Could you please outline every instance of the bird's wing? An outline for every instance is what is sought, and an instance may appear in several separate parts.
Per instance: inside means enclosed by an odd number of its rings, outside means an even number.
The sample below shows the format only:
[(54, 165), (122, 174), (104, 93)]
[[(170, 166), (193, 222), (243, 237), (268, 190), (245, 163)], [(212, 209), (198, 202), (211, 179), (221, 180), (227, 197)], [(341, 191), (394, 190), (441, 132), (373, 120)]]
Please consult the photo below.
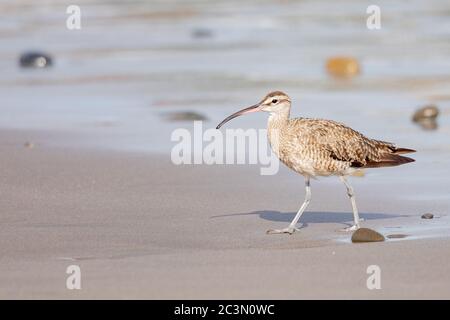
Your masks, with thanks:
[(301, 135), (299, 138), (306, 143), (314, 148), (316, 152), (326, 155), (335, 160), (348, 162), (355, 167), (363, 167), (370, 163), (380, 161), (385, 153), (393, 153), (396, 148), (393, 143), (370, 139), (358, 132), (340, 123), (331, 120), (311, 119), (300, 118), (293, 121), (292, 125), (296, 127), (296, 131)]

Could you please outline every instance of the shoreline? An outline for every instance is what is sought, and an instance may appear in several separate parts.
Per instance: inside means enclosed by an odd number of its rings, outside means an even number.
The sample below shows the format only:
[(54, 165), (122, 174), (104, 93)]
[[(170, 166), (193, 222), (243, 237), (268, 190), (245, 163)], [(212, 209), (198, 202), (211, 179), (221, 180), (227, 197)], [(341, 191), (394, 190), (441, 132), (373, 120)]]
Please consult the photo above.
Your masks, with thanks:
[[(335, 231), (351, 220), (351, 209), (343, 187), (336, 181), (325, 179), (313, 182), (313, 196), (311, 206), (302, 218), (303, 228), (293, 235), (265, 235), (266, 229), (285, 226), (292, 217), (303, 198), (302, 179), (284, 168), (276, 176), (260, 176), (258, 166), (173, 166), (167, 156), (99, 150), (51, 147), (52, 134), (7, 130), (0, 133), (1, 169), (1, 209), (0, 240), (2, 247), (0, 262), (1, 299), (74, 298), (232, 299), (365, 298), (449, 298), (450, 290), (446, 285), (450, 280), (445, 261), (450, 261), (448, 230), (450, 225), (447, 215), (431, 220), (421, 220), (420, 215), (427, 206), (427, 201), (400, 202), (391, 188), (399, 186), (379, 185), (355, 178), (357, 195), (364, 226), (380, 230), (385, 234), (407, 233), (406, 239), (390, 239), (382, 243), (354, 244), (349, 242), (351, 235)], [(382, 290), (368, 290), (365, 285), (367, 265), (378, 264), (382, 271)], [(65, 268), (72, 264), (79, 265), (82, 271), (82, 290), (67, 290)], [(441, 201), (430, 210), (444, 213), (445, 203)], [(36, 143), (32, 149), (23, 144), (31, 138)]]

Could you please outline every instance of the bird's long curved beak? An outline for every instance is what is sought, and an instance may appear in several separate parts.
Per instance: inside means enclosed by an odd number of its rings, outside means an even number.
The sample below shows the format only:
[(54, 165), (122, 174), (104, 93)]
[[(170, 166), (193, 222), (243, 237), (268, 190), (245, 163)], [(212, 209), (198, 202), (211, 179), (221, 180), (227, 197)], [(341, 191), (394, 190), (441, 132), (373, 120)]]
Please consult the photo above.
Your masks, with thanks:
[(235, 118), (244, 114), (251, 113), (255, 112), (260, 111), (260, 103), (254, 105), (241, 110), (235, 113), (234, 113), (223, 120), (216, 128), (216, 129), (220, 129), (221, 126), (227, 122)]

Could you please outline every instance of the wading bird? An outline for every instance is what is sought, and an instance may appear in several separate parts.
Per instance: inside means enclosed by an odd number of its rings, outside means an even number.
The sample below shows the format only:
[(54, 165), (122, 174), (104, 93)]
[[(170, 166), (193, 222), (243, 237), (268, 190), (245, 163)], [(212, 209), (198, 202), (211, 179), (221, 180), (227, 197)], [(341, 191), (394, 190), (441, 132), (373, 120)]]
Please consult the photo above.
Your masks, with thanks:
[(345, 185), (352, 205), (354, 225), (343, 230), (348, 231), (357, 230), (360, 226), (360, 222), (353, 189), (345, 177), (360, 169), (396, 166), (415, 161), (416, 160), (400, 155), (415, 152), (415, 150), (397, 147), (392, 143), (368, 138), (356, 131), (340, 123), (330, 120), (302, 118), (290, 119), (291, 100), (288, 95), (280, 91), (276, 91), (268, 94), (258, 103), (235, 113), (226, 118), (218, 125), (217, 129), (230, 120), (241, 115), (260, 111), (269, 112), (268, 127), (268, 137), (272, 150), (284, 164), (305, 178), (306, 195), (303, 203), (289, 226), (282, 229), (271, 229), (266, 232), (270, 234), (291, 233), (299, 230), (296, 226), (302, 214), (310, 203), (311, 197), (310, 179), (319, 176), (329, 176), (334, 175), (339, 177)]

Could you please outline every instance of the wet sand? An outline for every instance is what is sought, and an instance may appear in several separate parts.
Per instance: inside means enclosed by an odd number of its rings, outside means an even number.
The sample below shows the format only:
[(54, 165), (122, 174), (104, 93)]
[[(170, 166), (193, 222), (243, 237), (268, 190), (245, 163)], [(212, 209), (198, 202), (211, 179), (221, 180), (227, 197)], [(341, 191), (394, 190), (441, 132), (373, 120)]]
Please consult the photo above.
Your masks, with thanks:
[[(365, 25), (367, 3), (355, 0), (335, 4), (328, 1), (182, 1), (160, 2), (136, 0), (126, 2), (81, 0), (82, 30), (68, 31), (65, 24), (66, 8), (72, 1), (52, 0), (44, 4), (26, 0), (11, 0), (0, 3), (0, 11), (9, 13), (0, 21), (0, 112), (0, 298), (414, 298), (449, 298), (450, 186), (449, 180), (450, 84), (448, 1), (396, 3), (384, 0), (377, 3), (382, 9), (382, 29), (370, 32)], [(278, 89), (286, 91), (293, 100), (292, 116), (319, 117), (343, 122), (372, 138), (396, 142), (399, 146), (417, 149), (416, 162), (396, 168), (367, 171), (365, 178), (351, 178), (365, 226), (394, 237), (383, 243), (352, 245), (349, 234), (336, 232), (352, 220), (351, 208), (342, 184), (336, 179), (322, 179), (312, 182), (313, 201), (301, 220), (305, 226), (294, 236), (265, 235), (266, 229), (286, 226), (303, 200), (303, 179), (283, 167), (275, 176), (261, 176), (258, 165), (199, 166), (175, 166), (170, 162), (171, 132), (182, 127), (192, 132), (192, 122), (167, 121), (167, 114), (174, 112), (196, 112), (211, 120), (203, 123), (205, 129), (212, 128), (229, 113), (258, 101), (266, 92)], [(361, 63), (362, 73), (353, 79), (339, 80), (328, 76), (323, 68), (328, 57), (353, 55)], [(435, 102), (440, 110), (437, 130), (424, 131), (410, 120), (417, 107)], [(54, 58), (54, 66), (44, 70), (19, 68), (19, 55), (30, 50), (44, 51)], [(78, 264), (82, 271), (82, 291), (69, 291), (65, 287), (67, 265)], [(382, 271), (381, 290), (366, 289), (366, 267), (377, 263)], [(237, 118), (230, 128), (265, 128), (266, 115)], [(419, 217), (429, 211), (437, 218), (425, 221)], [(23, 146), (29, 140), (33, 148)]]
[[(276, 176), (260, 176), (257, 166), (173, 166), (167, 156), (82, 149), (71, 149), (48, 146), (54, 135), (41, 132), (21, 131), (1, 131), (0, 138), (1, 165), (0, 238), (0, 299), (21, 298), (151, 298), (155, 299), (228, 298), (236, 299), (265, 298), (450, 298), (448, 265), (450, 261), (448, 230), (450, 225), (445, 214), (433, 220), (419, 219), (428, 202), (398, 201), (393, 189), (399, 189), (398, 185), (370, 184), (370, 178), (356, 179), (358, 203), (366, 221), (362, 224), (380, 231), (384, 234), (408, 234), (406, 238), (392, 239), (383, 243), (353, 244), (349, 242), (350, 235), (336, 231), (351, 221), (350, 207), (343, 188), (334, 178), (313, 181), (313, 202), (302, 220), (304, 227), (294, 235), (265, 235), (265, 229), (286, 225), (303, 199), (302, 179), (284, 168)], [(80, 265), (82, 274), (82, 290), (66, 290), (66, 267), (72, 264)], [(380, 265), (382, 290), (367, 290), (367, 267), (372, 264)], [(435, 213), (445, 211), (445, 202), (433, 208)], [(23, 142), (33, 140), (36, 147), (26, 148)]]

